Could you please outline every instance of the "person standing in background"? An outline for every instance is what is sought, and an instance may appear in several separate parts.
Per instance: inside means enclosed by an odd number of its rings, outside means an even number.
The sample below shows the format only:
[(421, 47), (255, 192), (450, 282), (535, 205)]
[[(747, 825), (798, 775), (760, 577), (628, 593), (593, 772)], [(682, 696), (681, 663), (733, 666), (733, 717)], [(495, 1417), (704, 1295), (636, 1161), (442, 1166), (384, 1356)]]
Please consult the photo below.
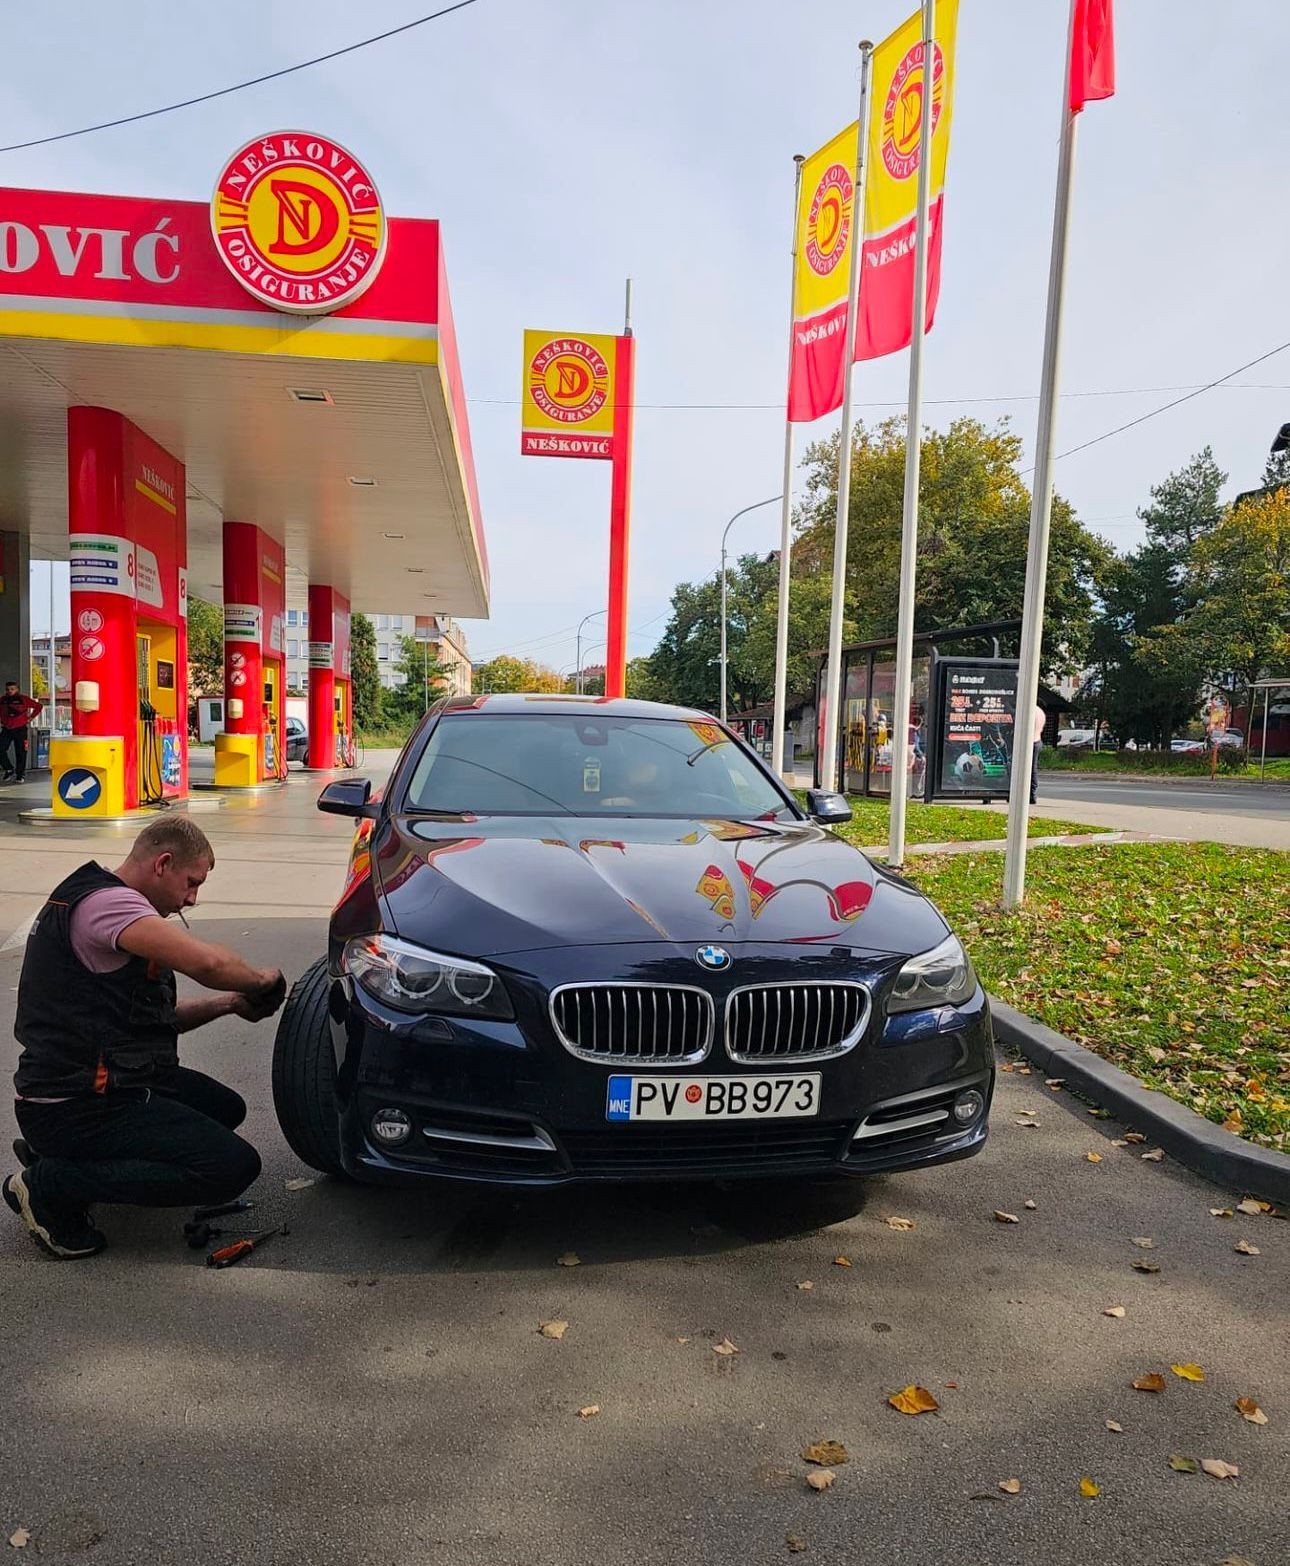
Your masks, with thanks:
[(43, 710), (41, 702), (22, 693), (17, 682), (12, 680), (6, 682), (3, 697), (0, 697), (0, 783), (15, 780), (19, 783), (24, 782), (28, 751), (29, 723), (31, 718)]
[(1047, 714), (1041, 706), (1035, 705), (1033, 716), (1033, 741), (1032, 764), (1030, 783), (1030, 805), (1038, 804), (1037, 796), (1039, 761), (1044, 729), (1047, 721)]

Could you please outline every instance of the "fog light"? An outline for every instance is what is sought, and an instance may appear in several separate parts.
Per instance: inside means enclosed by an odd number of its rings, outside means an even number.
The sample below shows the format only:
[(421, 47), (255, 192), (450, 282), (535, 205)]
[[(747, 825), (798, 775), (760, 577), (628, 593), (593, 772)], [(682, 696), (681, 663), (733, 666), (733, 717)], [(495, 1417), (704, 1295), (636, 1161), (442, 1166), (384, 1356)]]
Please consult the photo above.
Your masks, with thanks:
[(953, 1116), (960, 1126), (968, 1126), (983, 1113), (985, 1101), (981, 1092), (975, 1089), (969, 1089), (959, 1094), (953, 1102)]
[(371, 1130), (377, 1141), (387, 1146), (396, 1146), (407, 1140), (411, 1133), (412, 1125), (406, 1113), (397, 1108), (387, 1107), (375, 1112), (371, 1120)]

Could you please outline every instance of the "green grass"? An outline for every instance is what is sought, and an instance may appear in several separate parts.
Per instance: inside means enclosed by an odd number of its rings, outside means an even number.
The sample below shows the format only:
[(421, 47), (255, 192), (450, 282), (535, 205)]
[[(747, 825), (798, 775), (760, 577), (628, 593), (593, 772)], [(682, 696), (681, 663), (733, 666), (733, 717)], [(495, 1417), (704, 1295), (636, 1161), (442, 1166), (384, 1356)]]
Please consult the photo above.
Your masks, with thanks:
[(1286, 1002), (1290, 979), (1290, 853), (1191, 842), (1035, 849), (1028, 858), (1027, 901), (1021, 910), (1005, 914), (999, 907), (1003, 861), (997, 853), (919, 857), (907, 872), (939, 905), (971, 953), (985, 987), (1014, 1006), (1093, 1050), (1207, 1117), (1271, 1148), (1290, 1152), (1290, 1046)]
[[(1006, 837), (1007, 818), (1004, 812), (946, 804), (910, 802), (907, 806), (906, 839), (909, 844), (1000, 840)], [(839, 829), (839, 834), (860, 846), (886, 847), (889, 828), (889, 803), (883, 798), (849, 797), (854, 820)], [(1030, 820), (1029, 835), (1038, 836), (1097, 833), (1105, 828), (1051, 818), (1037, 817)]]

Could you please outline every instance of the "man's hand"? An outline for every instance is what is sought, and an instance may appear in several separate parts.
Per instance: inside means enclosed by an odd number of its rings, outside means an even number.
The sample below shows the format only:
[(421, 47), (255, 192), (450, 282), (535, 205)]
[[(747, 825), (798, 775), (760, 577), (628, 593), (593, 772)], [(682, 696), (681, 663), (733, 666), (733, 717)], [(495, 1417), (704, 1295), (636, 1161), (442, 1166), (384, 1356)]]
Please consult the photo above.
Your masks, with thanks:
[(265, 981), (263, 987), (250, 994), (236, 996), (232, 1009), (234, 1014), (252, 1022), (259, 1022), (272, 1016), (282, 1005), (286, 995), (286, 982), (281, 970), (265, 970), (263, 977)]

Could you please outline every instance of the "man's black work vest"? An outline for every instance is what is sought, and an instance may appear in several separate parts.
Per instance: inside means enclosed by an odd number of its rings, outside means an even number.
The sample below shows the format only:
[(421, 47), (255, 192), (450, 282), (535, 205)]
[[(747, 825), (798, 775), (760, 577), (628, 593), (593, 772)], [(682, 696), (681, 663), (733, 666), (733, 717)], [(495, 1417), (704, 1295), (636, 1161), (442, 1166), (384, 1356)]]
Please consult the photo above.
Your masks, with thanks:
[(165, 1088), (173, 1084), (178, 1066), (174, 972), (133, 955), (116, 971), (96, 975), (75, 955), (69, 935), (73, 908), (89, 893), (125, 884), (92, 861), (65, 878), (39, 912), (29, 933), (18, 993), (15, 1034), (23, 1048), (14, 1080), (17, 1095), (28, 1098), (61, 1098), (107, 1092), (134, 1086)]

